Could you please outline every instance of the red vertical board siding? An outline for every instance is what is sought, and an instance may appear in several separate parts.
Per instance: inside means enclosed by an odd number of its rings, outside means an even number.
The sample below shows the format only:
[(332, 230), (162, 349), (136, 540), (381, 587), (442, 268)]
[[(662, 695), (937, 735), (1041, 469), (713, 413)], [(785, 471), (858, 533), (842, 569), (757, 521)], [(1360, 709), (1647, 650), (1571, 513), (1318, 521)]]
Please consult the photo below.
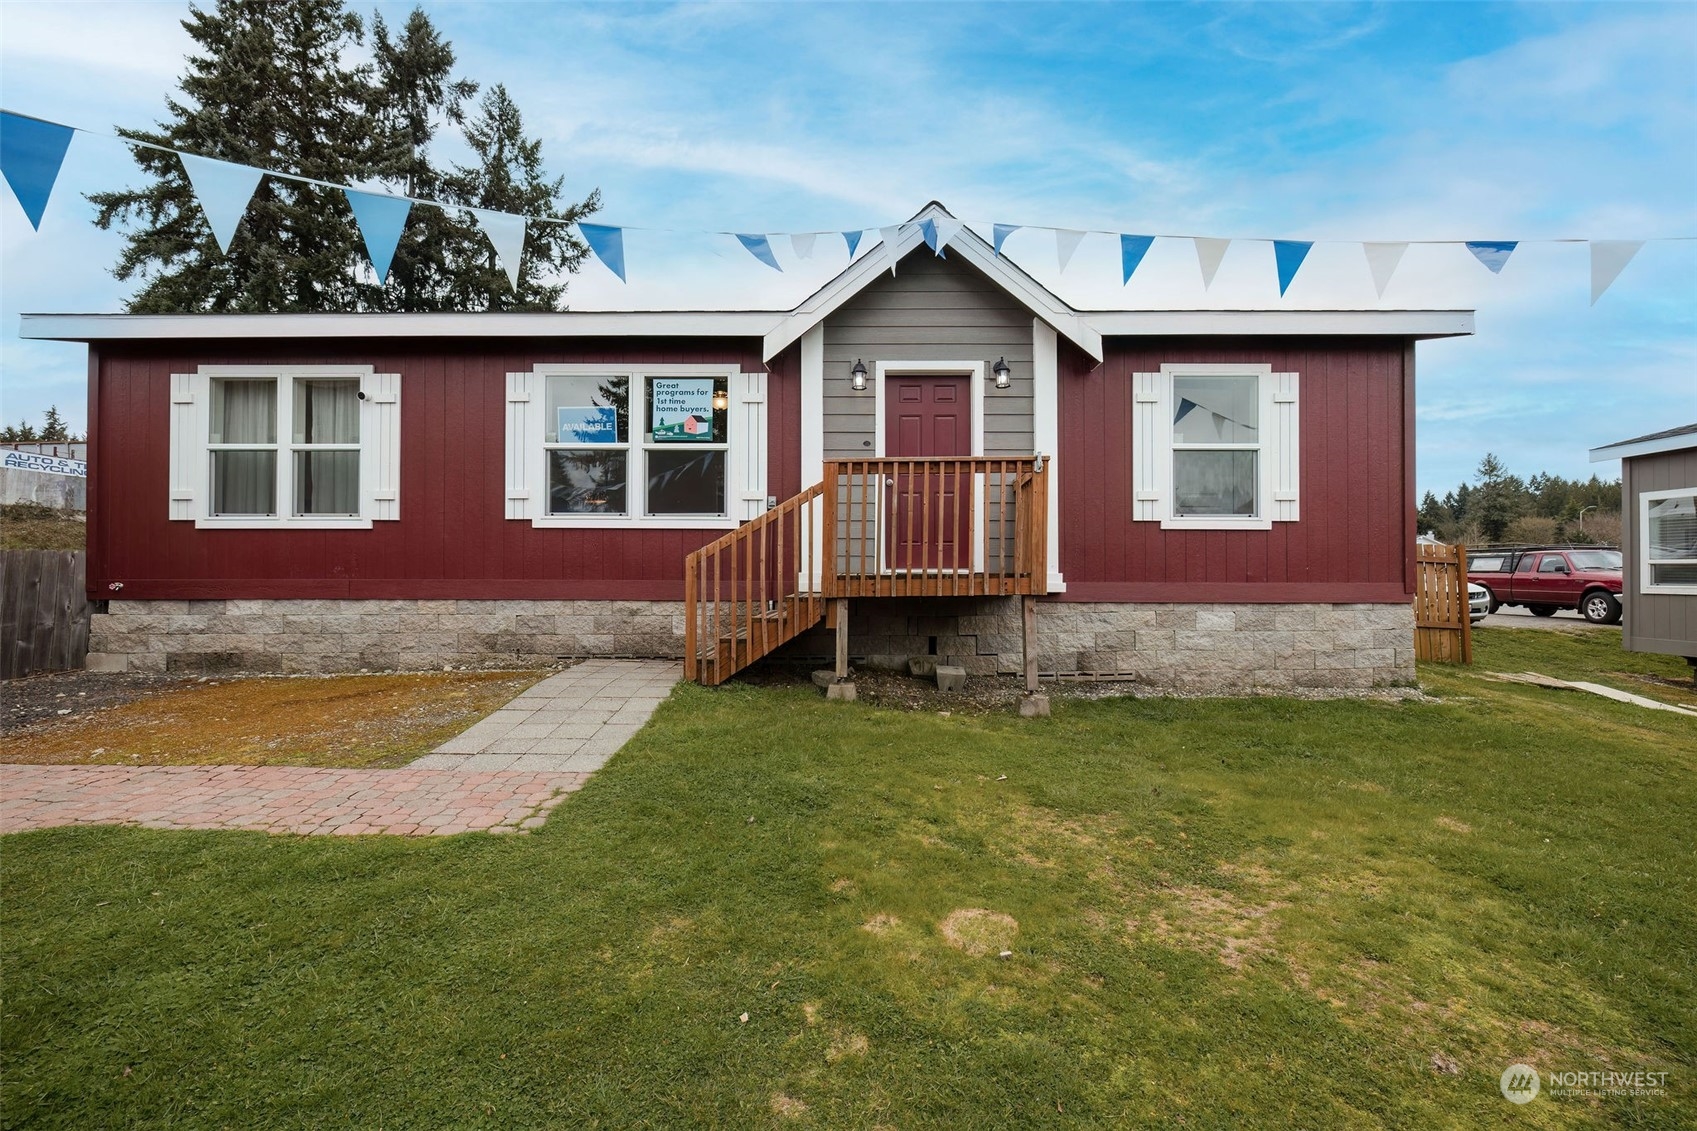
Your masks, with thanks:
[[(730, 364), (755, 373), (763, 369), (758, 340), (642, 342), (482, 340), (348, 340), (333, 342), (104, 343), (90, 350), (91, 512), (88, 587), (94, 598), (363, 597), (680, 599), (683, 556), (723, 531), (536, 529), (527, 521), (505, 521), (506, 374), (546, 362)], [(265, 364), (365, 363), (402, 376), (401, 518), (362, 530), (206, 530), (168, 517), (170, 376), (209, 364)], [(799, 392), (796, 360), (788, 354), (774, 362), (768, 397), (771, 490), (782, 498), (799, 488)]]
[[(1109, 339), (1101, 365), (1064, 350), (1061, 377), (1061, 567), (1068, 586), (1063, 599), (1146, 602), (1197, 601), (1296, 602), (1398, 601), (1412, 593), (1408, 562), (1413, 551), (1412, 433), (1413, 423), (1412, 346), (1399, 339)], [(1164, 530), (1156, 522), (1131, 522), (1131, 381), (1135, 372), (1157, 372), (1163, 363), (1260, 363), (1299, 374), (1300, 520), (1263, 531)]]

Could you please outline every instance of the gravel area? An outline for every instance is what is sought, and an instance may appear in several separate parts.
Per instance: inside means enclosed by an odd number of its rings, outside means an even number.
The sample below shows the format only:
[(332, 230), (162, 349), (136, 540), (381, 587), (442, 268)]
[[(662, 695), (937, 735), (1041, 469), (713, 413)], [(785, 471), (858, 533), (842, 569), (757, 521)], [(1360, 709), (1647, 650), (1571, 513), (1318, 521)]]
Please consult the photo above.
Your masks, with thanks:
[(0, 696), (4, 701), (4, 710), (0, 717), (0, 734), (15, 733), (40, 722), (84, 717), (166, 691), (200, 682), (217, 682), (197, 676), (144, 673), (98, 673), (78, 670), (69, 672), (47, 673), (0, 683)]

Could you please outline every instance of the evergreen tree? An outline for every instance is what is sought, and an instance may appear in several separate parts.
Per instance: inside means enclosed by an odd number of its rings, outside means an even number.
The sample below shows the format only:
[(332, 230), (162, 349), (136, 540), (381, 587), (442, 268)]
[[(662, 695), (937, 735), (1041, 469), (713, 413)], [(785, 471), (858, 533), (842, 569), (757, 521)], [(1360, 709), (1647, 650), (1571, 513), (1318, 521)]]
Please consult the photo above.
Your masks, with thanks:
[(447, 198), (463, 206), (555, 219), (558, 223), (530, 223), (516, 294), (489, 241), (481, 236), (453, 264), (453, 309), (499, 311), (564, 309), (565, 282), (558, 276), (577, 271), (589, 249), (569, 231), (567, 224), (589, 216), (600, 207), (600, 190), (593, 191), (582, 202), (561, 206), (562, 177), (549, 181), (543, 173), (540, 141), (525, 138), (522, 116), (503, 85), (497, 83), (482, 99), (476, 116), (464, 125), (465, 140), (478, 160), (474, 166), (458, 166), (445, 180)]
[[(455, 55), (422, 10), (414, 9), (397, 38), (392, 39), (381, 14), (374, 14), (372, 29), (376, 74), (371, 94), (371, 110), (377, 137), (376, 172), (398, 195), (439, 201), (443, 194), (443, 176), (431, 161), (430, 147), (442, 122), (464, 123), (463, 103), (477, 93), (477, 83), (452, 77)], [(407, 311), (439, 311), (453, 309), (453, 265), (470, 255), (468, 248), (483, 244), (483, 238), (469, 217), (441, 208), (419, 205), (413, 208), (394, 255), (386, 287), (373, 298), (376, 309)]]
[(55, 405), (49, 407), (44, 418), (44, 425), (39, 434), (39, 439), (44, 442), (68, 442), (71, 438), (68, 428)]
[(36, 442), (40, 438), (35, 428), (25, 420), (14, 426), (9, 425), (0, 430), (0, 442), (11, 443)]
[(1482, 538), (1489, 542), (1500, 541), (1511, 523), (1522, 511), (1525, 486), (1518, 478), (1508, 475), (1506, 469), (1493, 453), (1486, 453), (1476, 472), (1479, 482), (1469, 499), (1469, 517), (1478, 527)]
[[(367, 70), (344, 62), (344, 54), (362, 41), (362, 22), (338, 0), (219, 0), (210, 12), (193, 5), (183, 25), (199, 47), (181, 81), (182, 100), (167, 98), (171, 120), (152, 131), (118, 130), (125, 137), (205, 156), (341, 184), (357, 182), (375, 172)], [(134, 223), (114, 273), (121, 281), (139, 277), (146, 282), (128, 304), (132, 312), (209, 311), (316, 311), (357, 309), (371, 287), (358, 279), (365, 249), (341, 191), (267, 177), (254, 195), (227, 256), (220, 252), (175, 154), (137, 147), (135, 160), (153, 179), (147, 187), (91, 195), (100, 228)]]
[(1418, 530), (1422, 533), (1431, 533), (1443, 541), (1449, 541), (1450, 528), (1453, 524), (1453, 516), (1435, 496), (1432, 492), (1427, 491), (1421, 501), (1417, 517)]

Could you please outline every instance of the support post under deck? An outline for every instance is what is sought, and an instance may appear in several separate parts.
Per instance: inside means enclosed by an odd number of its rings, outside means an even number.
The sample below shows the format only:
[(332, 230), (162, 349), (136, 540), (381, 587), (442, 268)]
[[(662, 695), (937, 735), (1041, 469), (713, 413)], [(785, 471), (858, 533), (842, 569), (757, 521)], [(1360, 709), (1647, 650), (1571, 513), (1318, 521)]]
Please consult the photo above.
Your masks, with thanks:
[(835, 676), (839, 682), (847, 681), (849, 674), (849, 653), (848, 649), (849, 633), (849, 598), (836, 598)]
[(1022, 642), (1025, 688), (1026, 695), (1035, 694), (1038, 690), (1038, 670), (1034, 639), (1035, 633), (1035, 597), (1028, 595), (1021, 597), (1022, 605)]

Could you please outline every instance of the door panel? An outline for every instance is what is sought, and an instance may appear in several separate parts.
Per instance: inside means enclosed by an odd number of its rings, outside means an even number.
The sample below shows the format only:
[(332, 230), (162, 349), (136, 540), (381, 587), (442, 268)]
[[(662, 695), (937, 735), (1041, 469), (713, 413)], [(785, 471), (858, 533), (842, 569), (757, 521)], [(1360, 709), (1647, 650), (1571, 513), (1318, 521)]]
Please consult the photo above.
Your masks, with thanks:
[[(887, 556), (892, 569), (971, 570), (973, 477), (955, 468), (921, 465), (913, 470), (893, 475), (887, 489)], [(888, 377), (886, 435), (889, 457), (946, 457), (971, 455), (970, 386), (966, 376)]]

